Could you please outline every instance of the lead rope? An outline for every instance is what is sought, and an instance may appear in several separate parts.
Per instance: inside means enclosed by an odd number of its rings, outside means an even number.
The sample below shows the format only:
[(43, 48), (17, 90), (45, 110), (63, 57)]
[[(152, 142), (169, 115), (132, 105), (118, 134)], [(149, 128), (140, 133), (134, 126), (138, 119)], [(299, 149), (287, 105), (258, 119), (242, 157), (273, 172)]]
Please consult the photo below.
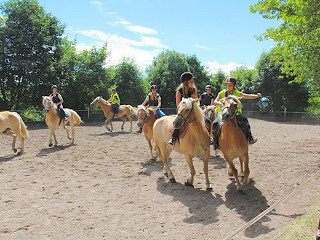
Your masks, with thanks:
[(281, 203), (287, 199), (294, 193), (299, 190), (309, 182), (320, 173), (320, 171), (317, 172), (317, 173), (312, 176), (302, 184), (299, 186), (295, 188), (286, 194), (280, 199), (269, 207), (269, 208), (264, 211), (248, 222), (243, 225), (235, 231), (228, 235), (227, 237), (223, 238), (223, 240), (232, 240), (232, 238), (242, 231), (248, 228), (259, 220), (270, 212), (275, 208)]

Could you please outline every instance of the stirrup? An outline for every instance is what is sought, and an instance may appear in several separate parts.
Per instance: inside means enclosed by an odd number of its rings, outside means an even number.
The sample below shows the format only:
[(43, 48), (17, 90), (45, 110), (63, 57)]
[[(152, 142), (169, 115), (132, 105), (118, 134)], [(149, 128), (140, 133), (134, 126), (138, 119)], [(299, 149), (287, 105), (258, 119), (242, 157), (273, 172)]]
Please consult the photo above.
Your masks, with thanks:
[(259, 140), (257, 138), (253, 137), (249, 140), (249, 144), (251, 145), (257, 142)]

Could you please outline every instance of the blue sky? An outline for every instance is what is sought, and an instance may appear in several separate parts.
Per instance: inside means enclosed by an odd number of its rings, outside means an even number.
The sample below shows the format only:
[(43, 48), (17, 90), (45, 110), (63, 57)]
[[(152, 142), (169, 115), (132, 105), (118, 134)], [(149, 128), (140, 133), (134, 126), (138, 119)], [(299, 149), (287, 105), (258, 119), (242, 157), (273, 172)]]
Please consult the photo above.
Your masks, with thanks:
[(245, 65), (251, 68), (255, 65), (261, 53), (269, 50), (275, 43), (271, 41), (258, 42), (255, 38), (269, 28), (278, 26), (279, 22), (264, 19), (258, 14), (250, 14), (249, 9), (256, 1), (249, 0), (131, 0), (38, 0), (40, 5), (66, 25), (66, 36), (77, 40), (77, 50), (89, 49), (94, 46), (99, 47), (106, 41), (108, 42), (108, 50), (110, 54), (107, 61), (107, 65), (113, 65), (121, 62), (124, 57), (132, 57), (142, 70), (151, 63), (158, 54), (166, 50), (171, 50), (190, 55), (195, 55), (208, 70), (213, 73), (220, 69), (227, 72), (241, 65)]

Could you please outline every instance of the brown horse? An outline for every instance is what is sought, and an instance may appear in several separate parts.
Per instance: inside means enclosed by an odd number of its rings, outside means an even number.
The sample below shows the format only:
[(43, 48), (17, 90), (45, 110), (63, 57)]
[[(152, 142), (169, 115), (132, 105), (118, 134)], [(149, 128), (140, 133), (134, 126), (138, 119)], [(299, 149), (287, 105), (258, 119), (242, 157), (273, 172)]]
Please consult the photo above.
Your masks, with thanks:
[[(123, 122), (121, 126), (121, 130), (125, 129), (124, 128), (125, 121), (125, 117), (126, 115), (129, 120), (131, 125), (130, 128), (130, 133), (132, 130), (132, 120), (131, 116), (136, 114), (132, 106), (128, 105), (120, 105), (119, 107), (119, 111), (118, 116), (115, 117), (114, 114), (111, 109), (111, 104), (104, 99), (102, 97), (98, 96), (90, 103), (91, 106), (95, 106), (99, 105), (103, 111), (106, 118), (105, 123), (106, 128), (111, 132), (113, 131), (113, 129), (112, 120), (115, 118), (121, 118)], [(111, 128), (108, 127), (108, 123), (110, 122), (110, 124)]]
[[(204, 111), (205, 116), (209, 119), (210, 119), (211, 124), (210, 127), (210, 135), (211, 139), (213, 136), (212, 127), (214, 120), (217, 118), (218, 114), (217, 116), (216, 106), (212, 105), (208, 105), (210, 106), (205, 106), (203, 111)], [(218, 150), (214, 150), (214, 157), (217, 157), (218, 155)]]
[(156, 122), (156, 117), (154, 112), (153, 110), (149, 108), (149, 109), (144, 106), (140, 105), (141, 106), (138, 106), (137, 114), (138, 118), (137, 124), (139, 128), (143, 127), (143, 132), (146, 139), (149, 145), (149, 149), (151, 154), (151, 160), (155, 160), (155, 156), (153, 154), (153, 150), (152, 146), (151, 141), (153, 138), (153, 127), (155, 120)]
[[(240, 177), (242, 178), (242, 182), (246, 184), (249, 183), (249, 161), (248, 148), (249, 144), (247, 140), (245, 135), (238, 125), (236, 117), (236, 112), (237, 108), (241, 108), (241, 103), (236, 96), (231, 95), (223, 99), (222, 114), (222, 119), (223, 125), (221, 130), (221, 134), (219, 140), (220, 149), (223, 154), (225, 159), (229, 166), (228, 170), (228, 174), (235, 177), (236, 182), (237, 186), (237, 190), (242, 190), (242, 186), (238, 178), (238, 172), (234, 165), (233, 161), (235, 158), (239, 158), (241, 171), (240, 172)], [(243, 163), (244, 165), (244, 173), (243, 170)], [(243, 172), (244, 174), (244, 180), (243, 177)]]
[(30, 137), (28, 133), (25, 125), (22, 119), (18, 113), (14, 112), (4, 111), (5, 112), (0, 112), (0, 133), (10, 136), (13, 138), (12, 147), (12, 149), (16, 154), (17, 150), (15, 146), (17, 136), (21, 144), (21, 152), (17, 153), (20, 154), (24, 153), (24, 140)]
[[(82, 121), (80, 117), (74, 110), (70, 109), (64, 108), (65, 112), (69, 115), (67, 118), (69, 120), (62, 120), (60, 124), (60, 117), (57, 112), (57, 108), (56, 104), (54, 104), (51, 97), (47, 96), (43, 96), (42, 103), (44, 107), (46, 114), (45, 122), (48, 127), (49, 127), (50, 131), (49, 147), (53, 146), (53, 141), (52, 136), (54, 139), (54, 146), (57, 146), (57, 141), (55, 131), (61, 126), (65, 129), (66, 129), (68, 140), (72, 140), (72, 144), (74, 141), (75, 131), (74, 127), (79, 125)], [(69, 123), (71, 127), (72, 133), (72, 138), (70, 137), (69, 132), (69, 127), (66, 126), (67, 123)]]
[[(166, 116), (159, 119), (154, 123), (153, 132), (153, 137), (156, 143), (156, 147), (159, 155), (164, 165), (165, 174), (167, 174), (170, 181), (175, 183), (175, 179), (168, 164), (168, 160), (171, 152), (174, 150), (185, 155), (186, 161), (190, 171), (191, 177), (186, 181), (185, 185), (189, 186), (193, 186), (195, 171), (193, 164), (192, 158), (196, 156), (202, 156), (203, 161), (206, 185), (207, 190), (211, 190), (208, 174), (208, 162), (210, 154), (210, 137), (205, 125), (203, 112), (198, 105), (198, 100), (190, 98), (183, 98), (178, 107), (178, 112), (177, 116)], [(173, 124), (177, 127), (184, 125), (186, 125), (184, 132), (177, 141), (173, 149), (167, 142), (171, 135), (170, 130), (172, 132)]]

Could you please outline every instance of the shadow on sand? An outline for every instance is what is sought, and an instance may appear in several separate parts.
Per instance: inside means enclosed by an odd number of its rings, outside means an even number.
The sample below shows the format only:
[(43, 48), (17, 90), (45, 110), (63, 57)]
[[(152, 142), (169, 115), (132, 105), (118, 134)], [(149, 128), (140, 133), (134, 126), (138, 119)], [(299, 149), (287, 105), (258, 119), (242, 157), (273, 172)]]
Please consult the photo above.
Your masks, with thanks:
[(41, 149), (37, 155), (36, 156), (36, 157), (40, 157), (45, 156), (49, 154), (64, 150), (65, 149), (66, 149), (72, 146), (76, 146), (78, 144), (71, 143), (67, 145), (63, 145), (45, 148)]
[(0, 163), (3, 162), (7, 162), (12, 160), (17, 157), (21, 156), (21, 154), (12, 154), (12, 155), (1, 157), (0, 158)]
[[(149, 176), (153, 173), (152, 172), (158, 171), (162, 171), (163, 167), (163, 165), (162, 161), (152, 160), (154, 159), (150, 159), (146, 162), (142, 162), (141, 165), (144, 168), (137, 174), (141, 175), (145, 175)], [(157, 156), (156, 160), (158, 158)], [(170, 159), (169, 160), (170, 162)]]
[(192, 216), (185, 218), (184, 222), (192, 224), (197, 223), (207, 225), (218, 221), (217, 217), (218, 215), (217, 208), (223, 204), (222, 196), (218, 194), (214, 196), (210, 192), (200, 189), (185, 186), (179, 183), (166, 183), (165, 177), (161, 177), (157, 182), (157, 189), (160, 193), (171, 196), (173, 197), (173, 201), (178, 201), (185, 205), (189, 210), (189, 212)]

